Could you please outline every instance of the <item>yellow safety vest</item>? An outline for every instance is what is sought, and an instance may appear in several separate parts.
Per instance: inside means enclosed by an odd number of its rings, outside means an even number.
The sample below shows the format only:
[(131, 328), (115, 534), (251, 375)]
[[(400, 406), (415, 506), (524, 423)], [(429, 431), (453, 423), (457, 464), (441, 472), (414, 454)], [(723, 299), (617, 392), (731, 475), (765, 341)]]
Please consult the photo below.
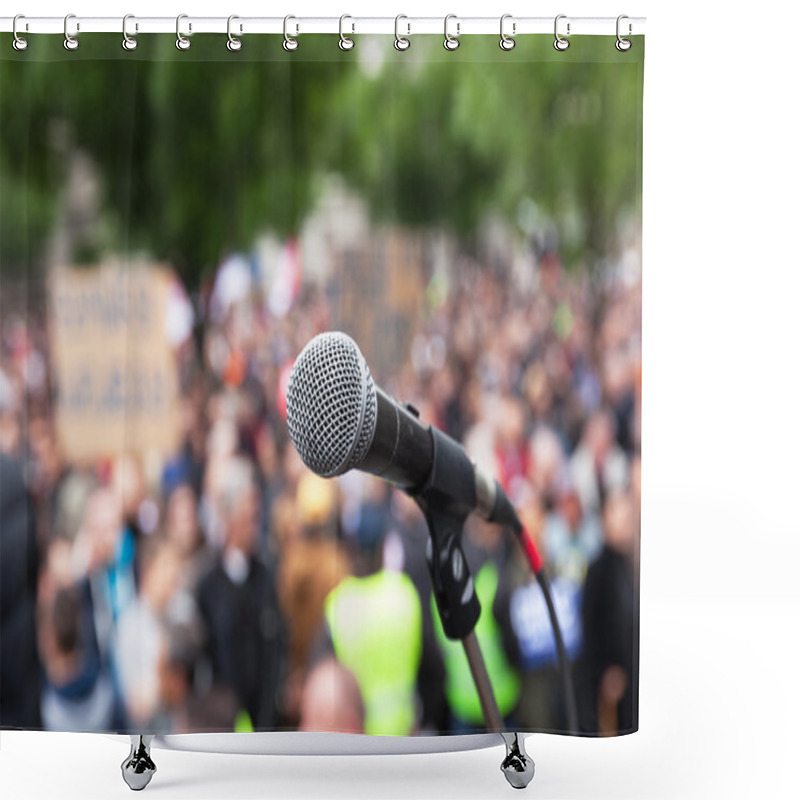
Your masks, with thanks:
[(381, 735), (409, 735), (415, 722), (415, 688), (422, 647), (422, 617), (421, 604), (414, 585), (407, 575), (384, 570), (363, 578), (347, 577), (326, 597), (325, 614), (330, 630), (337, 659), (354, 674), (360, 689), (365, 709), (365, 733)]
[[(490, 680), (501, 715), (505, 717), (513, 710), (519, 699), (521, 682), (518, 673), (509, 663), (503, 648), (502, 634), (492, 612), (499, 579), (497, 567), (489, 560), (479, 571), (475, 579), (475, 589), (481, 605), (481, 613), (475, 629)], [(466, 723), (480, 725), (484, 722), (478, 694), (473, 681), (461, 641), (448, 639), (444, 633), (439, 615), (432, 596), (432, 612), (436, 634), (442, 648), (446, 673), (445, 692), (451, 710), (458, 719)]]

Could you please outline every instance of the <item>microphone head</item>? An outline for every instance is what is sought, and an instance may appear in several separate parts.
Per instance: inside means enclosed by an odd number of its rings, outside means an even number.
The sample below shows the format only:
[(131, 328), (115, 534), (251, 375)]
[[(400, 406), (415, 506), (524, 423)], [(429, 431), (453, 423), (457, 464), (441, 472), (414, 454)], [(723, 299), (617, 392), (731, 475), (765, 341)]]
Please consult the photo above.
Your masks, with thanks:
[(353, 339), (341, 332), (326, 332), (318, 335), (308, 342), (297, 358), (291, 372), (287, 394), (287, 419), (290, 436), (303, 462), (314, 472), (324, 478), (339, 475), (359, 465), (366, 456), (373, 439), (377, 422), (377, 392), (364, 357)]

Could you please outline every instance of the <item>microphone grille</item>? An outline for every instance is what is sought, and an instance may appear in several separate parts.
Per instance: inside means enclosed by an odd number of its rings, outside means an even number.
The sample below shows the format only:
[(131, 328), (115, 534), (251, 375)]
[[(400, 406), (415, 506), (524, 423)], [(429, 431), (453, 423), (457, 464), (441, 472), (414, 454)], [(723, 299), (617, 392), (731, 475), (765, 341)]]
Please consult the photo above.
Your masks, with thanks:
[(287, 419), (290, 436), (303, 462), (315, 473), (324, 477), (339, 475), (360, 464), (366, 455), (374, 435), (377, 419), (377, 394), (366, 362), (354, 340), (342, 332), (328, 332), (316, 336), (306, 345), (297, 358), (291, 372), (287, 395)]

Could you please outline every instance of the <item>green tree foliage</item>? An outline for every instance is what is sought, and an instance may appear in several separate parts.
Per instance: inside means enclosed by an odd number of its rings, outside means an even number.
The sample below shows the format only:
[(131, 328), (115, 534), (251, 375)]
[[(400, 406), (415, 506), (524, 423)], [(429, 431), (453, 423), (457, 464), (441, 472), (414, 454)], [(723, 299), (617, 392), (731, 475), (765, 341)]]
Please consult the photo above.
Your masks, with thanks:
[(555, 53), (549, 37), (525, 37), (510, 54), (499, 50), (495, 37), (468, 37), (454, 54), (444, 51), (438, 38), (418, 37), (407, 53), (396, 53), (387, 37), (359, 39), (354, 52), (341, 53), (333, 36), (303, 37), (299, 53), (285, 53), (276, 37), (246, 37), (242, 52), (230, 54), (218, 36), (195, 37), (191, 50), (178, 53), (170, 36), (144, 37), (134, 53), (122, 51), (117, 36), (87, 36), (76, 53), (65, 52), (58, 37), (35, 37), (27, 54), (3, 47), (0, 68), (0, 261), (5, 269), (35, 267), (56, 217), (71, 151), (87, 152), (100, 174), (109, 245), (123, 251), (143, 250), (173, 263), (189, 279), (213, 268), (228, 249), (247, 249), (259, 232), (269, 229), (286, 235), (296, 231), (312, 205), (318, 177), (337, 172), (368, 199), (374, 218), (421, 226), (446, 226), (467, 237), (487, 210), (515, 219), (522, 198), (530, 198), (566, 232), (573, 258), (591, 264), (612, 248), (618, 215), (640, 202), (642, 40), (628, 53), (618, 53), (608, 38), (577, 38), (566, 53)]
[(120, 249), (144, 249), (173, 263), (187, 278), (215, 266), (226, 249), (247, 247), (256, 233), (268, 227), (286, 233), (295, 230), (309, 206), (313, 173), (323, 168), (315, 145), (325, 124), (330, 87), (349, 66), (346, 62), (319, 65), (316, 55), (336, 46), (330, 37), (315, 37), (303, 42), (306, 58), (293, 61), (270, 36), (270, 58), (264, 58), (264, 41), (247, 41), (252, 58), (228, 53), (216, 37), (198, 37), (189, 52), (178, 52), (171, 37), (145, 37), (134, 53), (122, 52), (117, 37), (87, 37), (78, 52), (65, 54), (57, 37), (34, 39), (40, 60), (5, 60), (0, 71), (0, 122), (2, 129), (0, 256), (4, 265), (13, 266), (40, 256), (43, 236), (55, 218), (71, 149), (89, 153), (102, 178), (105, 214), (109, 215), (114, 238)]
[[(573, 230), (572, 256), (591, 264), (610, 251), (621, 212), (632, 212), (639, 216), (641, 197), (641, 143), (642, 41), (637, 42), (638, 52), (619, 54), (606, 38), (576, 40), (566, 53), (556, 53), (548, 36), (522, 40), (510, 54), (501, 51), (492, 37), (466, 40), (456, 53), (444, 52), (439, 41), (414, 42), (414, 47), (428, 46), (417, 62), (394, 52), (374, 81), (353, 74), (337, 86), (336, 104), (345, 123), (341, 162), (345, 174), (366, 192), (379, 213), (402, 222), (448, 224), (467, 236), (488, 209), (514, 220), (522, 198), (529, 197), (555, 220), (560, 230)], [(421, 58), (429, 59), (421, 70)]]

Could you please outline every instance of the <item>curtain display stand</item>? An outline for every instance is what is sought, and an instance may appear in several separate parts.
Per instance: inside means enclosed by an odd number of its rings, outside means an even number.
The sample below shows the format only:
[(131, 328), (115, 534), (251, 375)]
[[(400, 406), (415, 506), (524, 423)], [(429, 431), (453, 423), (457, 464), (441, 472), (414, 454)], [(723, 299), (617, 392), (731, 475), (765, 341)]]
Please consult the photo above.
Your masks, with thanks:
[(134, 791), (142, 790), (149, 784), (157, 769), (152, 757), (152, 748), (189, 752), (205, 752), (217, 754), (272, 755), (402, 755), (461, 752), (492, 747), (503, 741), (507, 753), (500, 768), (512, 788), (525, 789), (534, 777), (535, 767), (533, 760), (525, 751), (525, 735), (516, 733), (454, 735), (446, 737), (382, 737), (345, 733), (286, 732), (282, 733), (225, 733), (162, 735), (148, 734), (130, 734), (130, 752), (120, 767), (124, 781)]

